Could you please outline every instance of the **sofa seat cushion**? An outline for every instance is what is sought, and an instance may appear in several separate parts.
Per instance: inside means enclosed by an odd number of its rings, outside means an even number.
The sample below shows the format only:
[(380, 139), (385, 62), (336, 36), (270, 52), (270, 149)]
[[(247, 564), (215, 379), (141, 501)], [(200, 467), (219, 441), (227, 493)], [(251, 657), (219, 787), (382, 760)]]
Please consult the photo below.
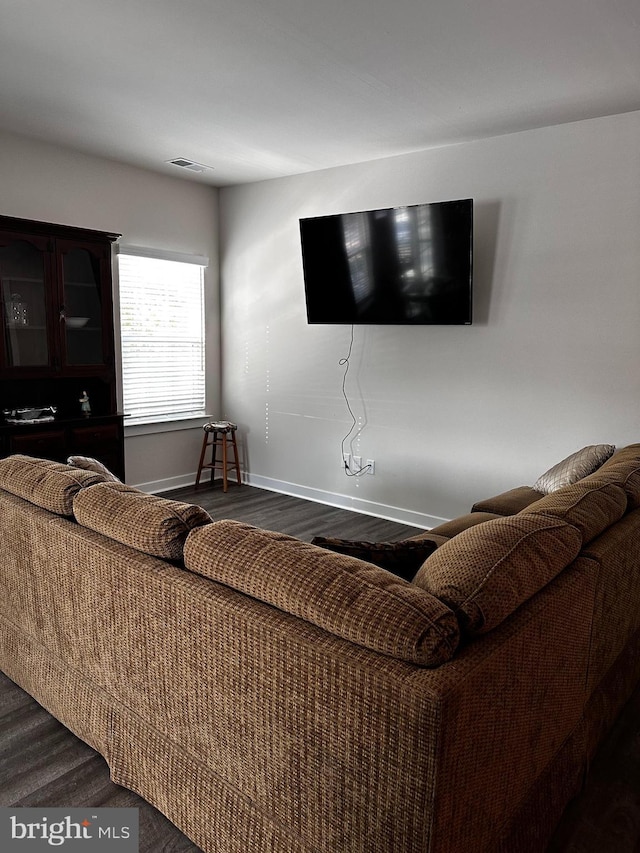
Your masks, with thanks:
[(613, 454), (616, 446), (608, 444), (586, 446), (557, 463), (539, 477), (532, 487), (543, 494), (549, 494), (574, 483), (594, 472)]
[(473, 503), (472, 512), (487, 512), (502, 516), (513, 515), (524, 509), (532, 503), (540, 499), (544, 495), (530, 486), (519, 486), (495, 496)]
[(622, 518), (627, 508), (627, 496), (622, 486), (604, 479), (598, 472), (576, 483), (544, 497), (524, 510), (521, 514), (541, 514), (561, 519), (579, 529), (583, 539), (583, 544), (587, 544)]
[(425, 538), (418, 540), (410, 539), (391, 542), (371, 542), (318, 536), (313, 539), (311, 544), (339, 553), (351, 556), (373, 564), (390, 572), (406, 580), (411, 580), (424, 561), (437, 547), (437, 543), (429, 539)]
[(165, 559), (182, 560), (183, 546), (187, 536), (192, 529), (211, 522), (211, 516), (201, 507), (148, 494), (119, 482), (105, 482), (84, 490), (76, 496), (73, 507), (76, 520), (84, 526), (145, 553)]
[(470, 635), (482, 634), (492, 630), (543, 587), (576, 558), (581, 548), (582, 538), (578, 529), (559, 519), (537, 514), (523, 514), (494, 519), (467, 529), (441, 546), (427, 559), (412, 582), (449, 605), (455, 612), (463, 629)]
[(452, 658), (459, 641), (459, 628), (455, 616), (449, 608), (430, 594), (369, 563), (324, 549), (283, 534), (262, 530), (236, 521), (222, 520), (191, 532), (185, 544), (184, 562), (187, 569), (225, 585), (316, 625), (331, 633), (364, 647), (396, 658), (425, 666), (436, 666)]
[(629, 510), (640, 508), (640, 444), (632, 444), (618, 450), (609, 458), (597, 472), (599, 477), (619, 483), (626, 492)]
[(63, 516), (73, 516), (73, 499), (83, 488), (105, 481), (101, 474), (71, 467), (66, 464), (19, 454), (0, 459), (0, 488), (51, 512)]

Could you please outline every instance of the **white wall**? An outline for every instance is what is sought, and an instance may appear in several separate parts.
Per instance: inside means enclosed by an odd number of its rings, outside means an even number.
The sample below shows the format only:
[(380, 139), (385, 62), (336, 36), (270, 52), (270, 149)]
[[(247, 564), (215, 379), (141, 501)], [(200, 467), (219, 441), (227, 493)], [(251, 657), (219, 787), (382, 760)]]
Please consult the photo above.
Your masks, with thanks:
[[(224, 416), (239, 421), (251, 482), (426, 525), (466, 511), (474, 501), (513, 486), (530, 483), (549, 466), (585, 444), (605, 442), (620, 445), (640, 440), (640, 112), (504, 136), (395, 158), (220, 190)], [(475, 198), (475, 313), (472, 327), (357, 327), (347, 390), (362, 431), (350, 450), (376, 461), (376, 475), (348, 480), (341, 471), (341, 440), (351, 424), (341, 392), (343, 369), (338, 363), (348, 350), (350, 328), (306, 325), (298, 223), (300, 217), (465, 197)]]
[[(87, 156), (55, 146), (0, 132), (0, 214), (122, 233), (121, 243), (209, 256), (210, 266), (206, 273), (207, 347), (207, 399), (213, 414), (217, 411), (220, 399), (217, 216), (217, 190), (182, 179), (174, 178), (99, 158)], [(181, 484), (190, 479), (197, 466), (202, 432), (199, 428), (126, 438), (125, 444), (127, 482), (149, 487)]]

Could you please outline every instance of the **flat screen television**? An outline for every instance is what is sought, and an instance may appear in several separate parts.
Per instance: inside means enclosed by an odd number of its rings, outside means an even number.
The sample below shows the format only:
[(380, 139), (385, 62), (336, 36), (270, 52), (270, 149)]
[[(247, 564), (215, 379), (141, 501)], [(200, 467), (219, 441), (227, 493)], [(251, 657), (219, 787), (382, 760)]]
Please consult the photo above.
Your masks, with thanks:
[(473, 229), (473, 199), (457, 200), (300, 219), (300, 231), (308, 323), (313, 324), (373, 324), (406, 325), (472, 324)]

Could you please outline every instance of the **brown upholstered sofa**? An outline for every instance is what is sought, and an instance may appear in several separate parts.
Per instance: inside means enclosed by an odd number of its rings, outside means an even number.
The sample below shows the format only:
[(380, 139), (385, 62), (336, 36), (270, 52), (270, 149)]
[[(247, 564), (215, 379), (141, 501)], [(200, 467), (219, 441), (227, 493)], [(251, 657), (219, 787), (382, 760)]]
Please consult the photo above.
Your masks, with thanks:
[(592, 475), (544, 497), (525, 489), (494, 499), (464, 517), (414, 539), (438, 544), (410, 583), (369, 562), (229, 520), (212, 521), (201, 508), (146, 495), (86, 470), (16, 455), (0, 461), (0, 668), (106, 759), (115, 782), (141, 793), (205, 850), (220, 853), (503, 853), (542, 851), (567, 801), (578, 792), (593, 751), (640, 677), (640, 444), (620, 450)]

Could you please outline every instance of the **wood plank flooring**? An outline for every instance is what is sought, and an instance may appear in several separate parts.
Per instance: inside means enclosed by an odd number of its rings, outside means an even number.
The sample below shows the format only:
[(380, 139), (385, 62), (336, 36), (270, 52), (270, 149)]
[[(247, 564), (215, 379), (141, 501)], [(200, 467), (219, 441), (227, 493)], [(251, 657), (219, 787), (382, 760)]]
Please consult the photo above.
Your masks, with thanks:
[(0, 806), (45, 807), (133, 807), (139, 809), (139, 853), (197, 853), (201, 851), (158, 811), (132, 792), (115, 784), (110, 780), (108, 767), (103, 758), (45, 711), (39, 704), (0, 672)]
[[(160, 813), (133, 793), (112, 783), (104, 760), (57, 721), (9, 679), (0, 672), (0, 806), (138, 807), (140, 822), (140, 853), (198, 853), (199, 849)], [(640, 687), (631, 699), (593, 762), (584, 791), (568, 808), (546, 853), (640, 853)], [(317, 534), (378, 541), (402, 538), (418, 533), (417, 528), (249, 487), (231, 484), (225, 496), (219, 486), (177, 490), (163, 495), (202, 505), (215, 518), (231, 518), (289, 534), (309, 542)]]
[(230, 518), (291, 535), (309, 542), (315, 535), (326, 535), (368, 541), (382, 541), (402, 538), (418, 534), (421, 529), (375, 517), (244, 485), (240, 487), (233, 482), (229, 482), (228, 491), (224, 494), (217, 480), (215, 486), (201, 485), (198, 490), (190, 487), (163, 493), (165, 496), (191, 503), (197, 503), (209, 512), (214, 519)]

